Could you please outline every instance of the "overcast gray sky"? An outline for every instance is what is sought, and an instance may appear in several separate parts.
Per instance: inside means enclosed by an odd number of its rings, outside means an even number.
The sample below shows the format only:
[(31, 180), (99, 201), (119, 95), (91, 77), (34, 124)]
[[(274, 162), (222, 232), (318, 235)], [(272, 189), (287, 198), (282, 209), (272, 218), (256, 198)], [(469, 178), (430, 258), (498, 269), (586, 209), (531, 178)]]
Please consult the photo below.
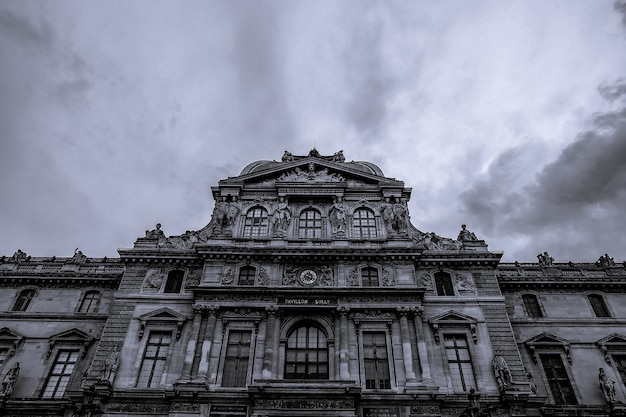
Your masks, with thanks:
[(77, 246), (88, 256), (116, 256), (118, 247), (132, 247), (134, 240), (159, 221), (169, 236), (201, 228), (209, 222), (213, 206), (210, 187), (225, 177), (237, 175), (248, 162), (261, 159), (279, 160), (284, 150), (304, 155), (314, 146), (324, 155), (343, 149), (347, 160), (369, 160), (380, 166), (386, 176), (403, 180), (413, 191), (410, 208), (412, 222), (418, 229), (456, 238), (461, 222), (487, 242), (490, 250), (505, 252), (504, 260), (534, 261), (538, 252), (547, 251), (559, 261), (594, 261), (605, 252), (620, 262), (626, 258), (626, 0), (449, 1), (110, 1), (0, 1), (0, 255), (11, 255), (19, 248), (33, 256), (71, 256)]

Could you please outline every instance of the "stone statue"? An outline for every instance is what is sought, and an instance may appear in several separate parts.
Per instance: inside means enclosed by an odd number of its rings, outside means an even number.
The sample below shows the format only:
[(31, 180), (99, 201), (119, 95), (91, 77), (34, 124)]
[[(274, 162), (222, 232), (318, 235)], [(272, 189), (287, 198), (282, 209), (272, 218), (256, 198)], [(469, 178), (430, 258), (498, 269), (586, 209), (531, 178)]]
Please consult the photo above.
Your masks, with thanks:
[(492, 359), (492, 365), (494, 369), (494, 374), (500, 390), (502, 393), (510, 385), (512, 378), (511, 373), (504, 357), (497, 355)]
[(534, 381), (534, 379), (531, 373), (527, 371), (526, 376), (529, 383), (529, 388), (532, 393), (536, 395), (538, 394), (538, 390), (537, 386)]
[(146, 230), (145, 235), (146, 238), (153, 239), (165, 238), (164, 232), (161, 229), (161, 224), (157, 222), (155, 229), (150, 230)]
[(461, 228), (461, 230), (458, 235), (457, 240), (462, 241), (460, 242), (470, 241), (474, 241), (478, 240), (475, 234), (472, 232), (466, 229), (466, 225), (462, 223)]
[(541, 253), (537, 255), (539, 265), (542, 266), (549, 266), (553, 265), (554, 259), (554, 258), (549, 255), (547, 251), (542, 254)]
[(5, 396), (9, 396), (13, 392), (14, 386), (19, 376), (20, 369), (19, 362), (16, 362), (9, 370), (2, 381), (2, 384), (0, 388), (0, 394)]
[(230, 229), (234, 223), (237, 215), (239, 212), (239, 208), (235, 200), (236, 197), (233, 197), (233, 201), (229, 202), (226, 201), (226, 197), (221, 197), (221, 200), (216, 203), (214, 210), (213, 217), (212, 221), (214, 222), (214, 231), (221, 232), (225, 229)]
[(605, 399), (609, 404), (615, 402), (615, 396), (616, 392), (615, 385), (615, 381), (609, 379), (605, 372), (604, 368), (599, 368), (599, 385), (604, 395)]
[(290, 162), (294, 161), (294, 157), (293, 154), (286, 150), (285, 151), (281, 159), (283, 163), (284, 162)]
[(384, 203), (382, 203), (381, 210), (382, 217), (388, 232), (391, 233), (393, 232), (394, 214), (394, 210), (393, 206), (390, 202), (389, 197), (386, 197)]
[(76, 248), (74, 254), (70, 260), (69, 259), (68, 263), (78, 264), (82, 264), (87, 260), (87, 256), (82, 253), (78, 248)]
[(468, 395), (469, 407), (467, 411), (468, 411), (469, 416), (474, 417), (478, 417), (480, 413), (480, 394), (476, 392), (474, 388), (470, 388), (469, 394)]
[(105, 361), (104, 364), (101, 380), (106, 381), (112, 384), (114, 380), (116, 372), (118, 368), (120, 359), (118, 349), (115, 345), (113, 351)]
[(607, 267), (615, 266), (615, 264), (614, 259), (608, 256), (608, 254), (604, 254), (606, 255), (601, 256), (595, 264), (600, 267), (606, 268)]
[(404, 199), (401, 199), (401, 201), (395, 203), (393, 207), (394, 219), (393, 225), (394, 229), (398, 232), (403, 232), (407, 229), (408, 215), (408, 211)]
[(28, 259), (28, 255), (20, 249), (18, 249), (13, 255), (10, 259), (11, 261), (20, 262), (25, 261)]
[(345, 209), (341, 197), (337, 197), (334, 202), (330, 210), (330, 221), (332, 228), (332, 233), (345, 233), (346, 222), (346, 218)]
[(291, 220), (291, 213), (289, 209), (288, 204), (284, 197), (280, 197), (279, 201), (273, 215), (272, 220), (274, 231), (274, 236), (283, 236), (286, 234), (287, 228)]
[(343, 154), (343, 150), (340, 150), (334, 154), (332, 158), (333, 162), (345, 162), (345, 157)]

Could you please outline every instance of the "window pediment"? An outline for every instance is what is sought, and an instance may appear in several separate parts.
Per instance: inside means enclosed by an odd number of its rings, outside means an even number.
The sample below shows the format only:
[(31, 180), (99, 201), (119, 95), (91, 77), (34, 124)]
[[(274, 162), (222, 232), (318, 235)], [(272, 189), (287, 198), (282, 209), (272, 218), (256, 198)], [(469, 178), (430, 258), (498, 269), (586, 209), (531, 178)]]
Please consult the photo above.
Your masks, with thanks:
[(538, 360), (536, 352), (538, 350), (561, 350), (565, 352), (569, 363), (571, 363), (572, 359), (570, 349), (570, 342), (567, 340), (549, 333), (545, 332), (525, 341), (525, 344), (531, 352), (531, 357), (536, 364)]
[(187, 317), (168, 308), (165, 307), (142, 315), (139, 318), (141, 324), (139, 334), (139, 339), (141, 340), (145, 332), (145, 328), (147, 324), (166, 325), (170, 325), (174, 324), (176, 327), (176, 341), (180, 338), (182, 327), (187, 318)]
[(603, 354), (604, 358), (607, 363), (610, 363), (610, 352), (615, 352), (617, 351), (622, 352), (626, 352), (626, 336), (621, 335), (616, 333), (614, 333), (606, 337), (597, 341), (596, 343), (601, 350)]
[(433, 329), (435, 341), (438, 345), (440, 340), (440, 335), (439, 333), (440, 327), (461, 327), (469, 329), (475, 344), (477, 343), (476, 325), (478, 321), (475, 317), (451, 310), (449, 311), (434, 317), (428, 321)]
[(0, 346), (6, 346), (10, 347), (8, 354), (8, 357), (12, 357), (15, 353), (20, 343), (24, 338), (24, 336), (6, 327), (0, 328)]
[(56, 334), (50, 337), (49, 346), (46, 356), (48, 359), (57, 345), (81, 346), (81, 357), (85, 356), (88, 348), (95, 339), (90, 335), (78, 329), (74, 328)]

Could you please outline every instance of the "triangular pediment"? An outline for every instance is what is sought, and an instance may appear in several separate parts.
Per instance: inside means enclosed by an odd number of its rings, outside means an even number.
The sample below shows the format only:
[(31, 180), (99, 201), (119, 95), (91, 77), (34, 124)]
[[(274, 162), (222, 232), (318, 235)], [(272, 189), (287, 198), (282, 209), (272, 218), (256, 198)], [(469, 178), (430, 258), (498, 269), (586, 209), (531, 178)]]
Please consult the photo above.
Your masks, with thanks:
[(318, 185), (325, 183), (346, 183), (350, 182), (368, 184), (383, 184), (403, 187), (404, 183), (391, 178), (384, 177), (379, 169), (372, 164), (361, 162), (335, 162), (311, 156), (299, 160), (287, 162), (275, 162), (261, 161), (251, 169), (245, 169), (240, 176), (230, 178), (220, 181), (220, 186), (240, 185), (272, 186), (278, 184)]
[(544, 332), (532, 338), (527, 340), (524, 344), (534, 346), (541, 345), (569, 345), (570, 343), (569, 341), (560, 337), (551, 334), (546, 332)]
[(185, 316), (170, 309), (165, 307), (162, 308), (140, 316), (140, 320), (143, 322), (150, 321), (170, 321), (181, 322), (186, 320)]
[(614, 333), (602, 339), (601, 339), (596, 342), (599, 345), (612, 346), (610, 345), (617, 346), (626, 346), (626, 336), (615, 333)]
[(432, 324), (455, 324), (457, 325), (462, 324), (466, 324), (468, 325), (477, 323), (477, 319), (468, 315), (458, 312), (451, 310), (449, 311), (434, 317), (428, 321)]
[(13, 344), (18, 342), (23, 339), (24, 336), (6, 327), (4, 327), (0, 329), (0, 344)]
[(50, 337), (50, 340), (56, 343), (65, 343), (69, 344), (84, 343), (89, 343), (95, 339), (88, 334), (78, 329), (74, 328), (56, 334)]

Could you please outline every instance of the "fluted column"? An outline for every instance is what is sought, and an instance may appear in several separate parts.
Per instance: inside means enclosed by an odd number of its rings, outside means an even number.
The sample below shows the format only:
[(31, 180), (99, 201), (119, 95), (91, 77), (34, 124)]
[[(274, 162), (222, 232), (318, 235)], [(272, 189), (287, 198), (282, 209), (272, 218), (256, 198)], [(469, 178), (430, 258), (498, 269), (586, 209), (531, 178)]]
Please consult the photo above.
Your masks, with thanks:
[(417, 381), (413, 367), (413, 356), (410, 338), (409, 328), (407, 316), (410, 310), (404, 306), (397, 309), (400, 320), (400, 328), (403, 356), (404, 366), (406, 377), (406, 381), (407, 385), (411, 383), (415, 384)]
[(218, 307), (214, 306), (205, 307), (205, 313), (208, 314), (206, 330), (201, 348), (201, 352), (197, 376), (194, 380), (194, 382), (206, 382), (208, 373), (210, 354), (216, 324)]
[(194, 314), (190, 338), (188, 342), (181, 376), (178, 382), (187, 382), (191, 380), (191, 374), (194, 357), (199, 335), (202, 318), (203, 306), (195, 305), (194, 304), (193, 309)]
[(349, 363), (349, 348), (348, 317), (347, 319), (348, 312), (348, 308), (342, 307), (337, 310), (339, 310), (339, 321), (340, 329), (339, 341), (340, 339), (339, 354), (340, 378), (342, 380), (350, 380)]
[(423, 311), (421, 306), (414, 310), (414, 321), (417, 339), (418, 358), (421, 370), (421, 382), (424, 384), (433, 384), (433, 380), (432, 380), (428, 355), (425, 338), (425, 334), (421, 316)]
[(268, 319), (266, 330), (265, 352), (263, 361), (262, 378), (267, 379), (273, 379), (273, 369), (276, 358), (276, 349), (275, 336), (278, 318), (277, 317), (279, 312), (277, 307), (273, 306), (266, 307), (266, 311)]

